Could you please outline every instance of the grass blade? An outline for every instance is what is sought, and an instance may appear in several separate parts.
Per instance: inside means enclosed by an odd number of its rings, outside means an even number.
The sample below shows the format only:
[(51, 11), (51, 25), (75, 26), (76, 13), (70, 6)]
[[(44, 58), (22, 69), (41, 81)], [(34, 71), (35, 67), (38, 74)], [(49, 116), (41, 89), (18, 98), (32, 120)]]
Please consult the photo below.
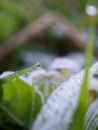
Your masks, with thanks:
[(83, 130), (83, 122), (84, 118), (88, 105), (88, 81), (89, 73), (89, 69), (91, 62), (93, 49), (93, 45), (95, 37), (95, 29), (93, 28), (91, 28), (89, 35), (87, 48), (86, 55), (86, 60), (85, 64), (86, 68), (85, 72), (84, 79), (82, 86), (82, 88), (80, 92), (79, 101), (78, 99), (79, 103), (77, 109), (75, 113), (73, 122), (72, 126), (72, 130), (76, 130), (80, 129), (78, 130)]
[(36, 65), (35, 63), (35, 65), (25, 69), (18, 71), (17, 71), (14, 73), (0, 79), (0, 82), (1, 84), (9, 82), (13, 80), (14, 80), (20, 76), (25, 74), (34, 69), (41, 66), (40, 65), (38, 62)]

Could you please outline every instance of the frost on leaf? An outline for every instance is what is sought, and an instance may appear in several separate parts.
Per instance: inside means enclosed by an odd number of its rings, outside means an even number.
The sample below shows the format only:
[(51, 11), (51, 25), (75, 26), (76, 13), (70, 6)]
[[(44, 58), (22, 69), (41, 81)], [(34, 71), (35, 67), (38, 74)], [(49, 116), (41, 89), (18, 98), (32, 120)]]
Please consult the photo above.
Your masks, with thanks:
[[(79, 95), (79, 94), (83, 80), (84, 76), (84, 70), (79, 73), (71, 77), (68, 81), (66, 81), (59, 86), (57, 88), (51, 95), (49, 99), (48, 99), (46, 103), (42, 108), (36, 120), (31, 129), (32, 130), (69, 130), (70, 128), (70, 123), (71, 125), (73, 115), (77, 107), (78, 103), (77, 103)], [(89, 75), (89, 79), (91, 79), (96, 71), (97, 71), (98, 65), (98, 63), (96, 63), (90, 68)]]
[(56, 58), (52, 63), (49, 68), (51, 70), (55, 70), (59, 72), (63, 77), (68, 78), (72, 75), (80, 71), (81, 70), (81, 66), (75, 61), (71, 59), (63, 57), (64, 58)]
[(85, 117), (84, 124), (84, 130), (97, 130), (98, 128), (98, 99), (96, 99), (91, 105), (88, 110)]
[[(28, 82), (31, 86), (32, 85), (34, 84), (36, 92), (40, 95), (41, 98), (43, 103), (44, 103), (50, 94), (60, 83), (64, 81), (63, 77), (56, 71), (50, 70), (52, 71), (48, 71), (44, 69), (38, 69), (34, 71), (29, 74), (25, 79), (26, 79), (25, 82), (27, 79), (27, 84)], [(21, 78), (24, 79), (24, 77)]]
[(2, 78), (12, 74), (15, 72), (9, 71), (5, 71), (7, 72), (3, 72), (0, 76), (0, 79), (2, 79)]

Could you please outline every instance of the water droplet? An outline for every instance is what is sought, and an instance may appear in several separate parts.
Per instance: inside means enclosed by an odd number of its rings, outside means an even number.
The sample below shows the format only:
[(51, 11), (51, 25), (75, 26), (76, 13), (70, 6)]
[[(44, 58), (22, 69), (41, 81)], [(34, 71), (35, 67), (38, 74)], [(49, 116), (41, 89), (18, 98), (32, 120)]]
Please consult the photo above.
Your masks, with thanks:
[(97, 8), (96, 7), (92, 5), (88, 5), (86, 8), (86, 10), (85, 10), (88, 15), (93, 16), (97, 15)]
[(35, 66), (36, 68), (40, 68), (41, 66), (39, 62), (37, 62)]

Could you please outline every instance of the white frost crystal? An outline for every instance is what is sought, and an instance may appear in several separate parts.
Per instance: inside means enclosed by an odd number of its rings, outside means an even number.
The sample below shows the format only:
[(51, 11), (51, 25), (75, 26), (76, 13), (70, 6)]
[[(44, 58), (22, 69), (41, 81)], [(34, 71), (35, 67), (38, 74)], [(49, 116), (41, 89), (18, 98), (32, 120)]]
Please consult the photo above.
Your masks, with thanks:
[(0, 76), (0, 78), (3, 78), (14, 73), (15, 72), (9, 71), (5, 71), (7, 72), (3, 72)]
[[(68, 81), (66, 81), (59, 86), (57, 88), (51, 95), (49, 99), (48, 99), (46, 103), (42, 108), (38, 116), (31, 129), (32, 130), (69, 130), (70, 126), (71, 121), (72, 123), (72, 118), (75, 110), (76, 110), (78, 104), (77, 103), (79, 95), (79, 91), (80, 91), (84, 76), (84, 70), (79, 73), (71, 77)], [(96, 63), (90, 68), (89, 75), (89, 79), (91, 79), (96, 71), (98, 70), (98, 63)]]

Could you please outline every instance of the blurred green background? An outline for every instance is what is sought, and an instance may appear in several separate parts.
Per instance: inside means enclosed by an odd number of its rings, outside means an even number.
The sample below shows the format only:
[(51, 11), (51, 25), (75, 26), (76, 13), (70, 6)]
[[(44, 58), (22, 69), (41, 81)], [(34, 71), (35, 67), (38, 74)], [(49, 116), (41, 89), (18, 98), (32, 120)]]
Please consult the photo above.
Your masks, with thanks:
[[(96, 30), (96, 37), (94, 45), (95, 45), (96, 50), (97, 52), (98, 46), (98, 1), (96, 0), (27, 0), (0, 0), (0, 72), (7, 70), (15, 70), (29, 66), (33, 64), (38, 61), (40, 61), (42, 65), (42, 66), (47, 67), (52, 61), (55, 57), (60, 56), (66, 56), (69, 54), (74, 54), (82, 56), (84, 59), (84, 50), (86, 45), (82, 43), (81, 40), (87, 42), (87, 38), (90, 26), (95, 26)], [(44, 29), (44, 30), (34, 34), (34, 30), (33, 32), (34, 27), (32, 28), (33, 34), (28, 31), (27, 31), (26, 35), (28, 35), (28, 38), (25, 38), (25, 30), (32, 24), (33, 26), (37, 24), (38, 26), (37, 25), (38, 31), (44, 22), (48, 24), (48, 20), (52, 22), (52, 14), (54, 11), (56, 15), (60, 15), (70, 24), (63, 25), (62, 27), (63, 22), (59, 22), (59, 24), (55, 22), (49, 26), (47, 25)], [(77, 30), (76, 35), (81, 34), (80, 39), (79, 41), (76, 36), (75, 41), (74, 40), (74, 34), (68, 32), (73, 32), (73, 28)], [(45, 19), (44, 15), (50, 13), (48, 12), (52, 12), (48, 19)], [(10, 40), (9, 39), (14, 37), (16, 34), (16, 39), (15, 42), (14, 42)], [(19, 43), (21, 44), (19, 45), (18, 45), (19, 38), (25, 39)], [(17, 44), (13, 49), (10, 49), (13, 44)], [(58, 17), (58, 21), (62, 21), (62, 17)], [(38, 22), (43, 16), (43, 21), (41, 22), (42, 23)], [(20, 33), (21, 31), (21, 36), (17, 38), (17, 37)], [(97, 54), (95, 58), (96, 60), (98, 55)], [(6, 47), (7, 42), (8, 43), (8, 47)], [(83, 44), (83, 48), (80, 46)], [(54, 15), (53, 15), (54, 18), (56, 16)]]

